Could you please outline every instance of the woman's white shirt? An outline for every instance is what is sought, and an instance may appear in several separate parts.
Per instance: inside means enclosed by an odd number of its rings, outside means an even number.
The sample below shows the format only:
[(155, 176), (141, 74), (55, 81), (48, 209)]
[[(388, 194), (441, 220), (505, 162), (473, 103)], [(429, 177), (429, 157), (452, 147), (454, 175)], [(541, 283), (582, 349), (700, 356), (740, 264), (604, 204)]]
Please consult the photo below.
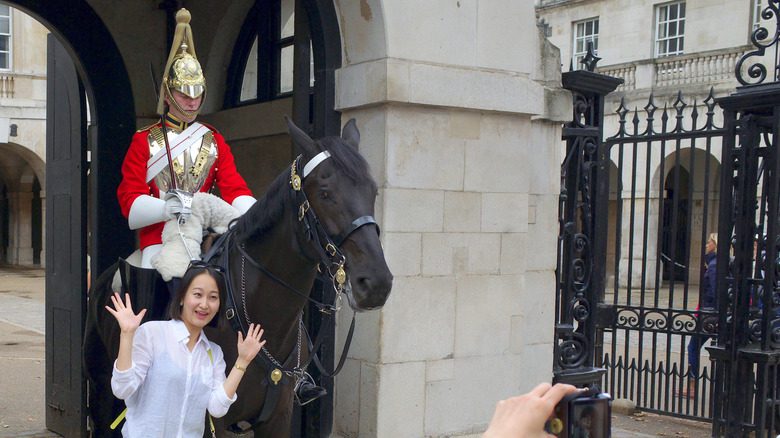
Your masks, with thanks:
[[(208, 340), (203, 332), (191, 352), (187, 348), (189, 333), (183, 322), (179, 320), (153, 321), (142, 324), (137, 330), (134, 336), (131, 367), (124, 371), (117, 370), (115, 362), (111, 381), (112, 391), (117, 398), (125, 400), (127, 407), (126, 419), (122, 431), (123, 437), (202, 437), (204, 431), (205, 409), (214, 417), (223, 417), (237, 397), (228, 398), (223, 387), (226, 366), (221, 348)], [(209, 348), (212, 352), (213, 362), (208, 353)]]

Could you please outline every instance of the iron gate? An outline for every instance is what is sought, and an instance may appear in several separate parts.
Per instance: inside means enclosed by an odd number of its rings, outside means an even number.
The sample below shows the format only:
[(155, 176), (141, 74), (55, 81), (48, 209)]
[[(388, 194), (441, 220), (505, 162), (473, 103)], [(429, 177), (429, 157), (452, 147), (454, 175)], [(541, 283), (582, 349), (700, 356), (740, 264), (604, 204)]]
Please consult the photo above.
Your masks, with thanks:
[[(775, 21), (777, 33), (760, 27), (751, 35), (755, 50), (740, 57), (734, 74), (742, 86), (725, 98), (714, 99), (712, 92), (703, 102), (690, 104), (680, 94), (661, 110), (651, 98), (642, 111), (630, 111), (622, 102), (617, 111), (617, 133), (603, 141), (603, 96), (615, 89), (620, 80), (592, 73), (595, 60), (589, 48), (585, 63), (589, 70), (563, 74), (563, 85), (574, 95), (574, 119), (562, 129), (567, 153), (561, 168), (560, 222), (557, 280), (554, 380), (581, 385), (598, 385), (618, 398), (630, 398), (642, 409), (683, 417), (713, 419), (712, 436), (775, 436), (780, 430), (780, 65), (765, 67), (767, 59), (780, 60), (780, 0), (771, 0), (761, 18)], [(717, 252), (713, 268), (717, 271), (712, 307), (697, 309), (704, 272), (705, 241), (716, 228)], [(701, 353), (710, 355), (711, 367), (690, 364), (686, 346), (692, 340), (713, 342)], [(773, 82), (763, 83), (772, 70)], [(769, 48), (774, 48), (774, 57), (766, 56)]]
[(689, 350), (694, 356), (702, 349), (694, 346), (715, 337), (717, 314), (714, 308), (699, 309), (701, 287), (704, 283), (705, 245), (710, 234), (717, 231), (718, 180), (724, 131), (715, 121), (722, 118), (711, 90), (704, 102), (689, 104), (680, 92), (674, 101), (658, 107), (652, 95), (642, 110), (629, 111), (622, 101), (617, 111), (617, 132), (604, 142), (607, 153), (607, 167), (611, 173), (607, 205), (608, 225), (605, 237), (609, 243), (606, 259), (606, 283), (603, 306), (610, 309), (615, 317), (602, 328), (603, 347), (596, 350), (597, 365), (607, 369), (602, 386), (616, 398), (630, 399), (643, 409), (678, 416), (698, 418), (710, 418), (711, 384), (711, 369), (705, 360), (691, 361)]
[(705, 271), (700, 267), (708, 234), (717, 230), (719, 161), (725, 130), (715, 121), (722, 119), (711, 90), (705, 101), (689, 104), (679, 92), (674, 100), (659, 109), (652, 95), (642, 110), (629, 111), (622, 101), (614, 116), (614, 134), (604, 141), (603, 97), (621, 82), (586, 70), (563, 74), (564, 87), (574, 92), (574, 120), (563, 128), (567, 149), (562, 168), (562, 187), (559, 205), (559, 242), (555, 380), (582, 385), (597, 384), (616, 398), (631, 399), (642, 409), (691, 418), (711, 416), (711, 366), (688, 366), (687, 347), (692, 338), (701, 341), (715, 337), (717, 313), (714, 309), (698, 309), (699, 289)]

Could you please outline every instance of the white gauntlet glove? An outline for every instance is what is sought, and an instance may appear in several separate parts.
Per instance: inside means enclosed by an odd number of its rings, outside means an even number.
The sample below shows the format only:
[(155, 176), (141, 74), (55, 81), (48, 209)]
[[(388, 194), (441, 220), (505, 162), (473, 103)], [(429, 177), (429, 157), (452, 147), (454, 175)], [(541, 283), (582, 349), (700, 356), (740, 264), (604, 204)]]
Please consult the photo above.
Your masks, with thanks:
[(188, 192), (180, 190), (169, 190), (164, 197), (165, 205), (165, 214), (168, 219), (178, 218), (180, 223), (185, 223), (191, 214), (192, 210), (191, 211), (193, 195)]

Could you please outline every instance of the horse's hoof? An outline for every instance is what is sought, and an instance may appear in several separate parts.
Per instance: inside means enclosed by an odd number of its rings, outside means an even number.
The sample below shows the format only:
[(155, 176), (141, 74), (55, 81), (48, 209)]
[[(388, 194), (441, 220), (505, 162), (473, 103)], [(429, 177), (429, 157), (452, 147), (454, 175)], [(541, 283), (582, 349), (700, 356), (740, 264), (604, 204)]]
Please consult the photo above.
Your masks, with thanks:
[[(224, 431), (224, 437), (229, 438), (254, 438), (254, 431), (250, 428), (241, 431), (239, 427), (234, 426)], [(245, 422), (239, 422), (239, 424), (244, 423), (247, 427), (249, 424)]]

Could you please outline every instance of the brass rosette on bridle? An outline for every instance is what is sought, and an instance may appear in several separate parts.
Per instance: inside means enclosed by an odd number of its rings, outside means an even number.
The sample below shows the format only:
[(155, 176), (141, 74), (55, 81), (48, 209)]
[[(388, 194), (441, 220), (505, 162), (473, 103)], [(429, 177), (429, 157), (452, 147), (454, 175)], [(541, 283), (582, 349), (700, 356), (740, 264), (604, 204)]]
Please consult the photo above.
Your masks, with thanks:
[(346, 272), (344, 268), (345, 262), (345, 256), (339, 252), (336, 246), (329, 242), (325, 247), (325, 249), (330, 256), (334, 258), (339, 257), (338, 261), (333, 262), (333, 266), (335, 266), (335, 272), (331, 269), (329, 269), (329, 273), (334, 282), (334, 286), (337, 291), (341, 292), (346, 282), (347, 278)]
[(291, 166), (291, 171), (290, 184), (293, 190), (297, 192), (301, 190), (302, 186), (302, 182), (301, 178), (297, 173), (297, 169), (298, 163), (300, 159), (299, 155), (293, 162)]
[(204, 94), (206, 89), (205, 79), (202, 68), (195, 52), (194, 41), (190, 24), (191, 15), (186, 9), (182, 8), (176, 14), (177, 23), (171, 48), (165, 68), (163, 72), (162, 85), (159, 98), (157, 112), (162, 115), (165, 109), (165, 98), (183, 114), (187, 116), (196, 116), (200, 109), (189, 111), (181, 107), (173, 97), (173, 91), (178, 91), (187, 96), (194, 99)]

